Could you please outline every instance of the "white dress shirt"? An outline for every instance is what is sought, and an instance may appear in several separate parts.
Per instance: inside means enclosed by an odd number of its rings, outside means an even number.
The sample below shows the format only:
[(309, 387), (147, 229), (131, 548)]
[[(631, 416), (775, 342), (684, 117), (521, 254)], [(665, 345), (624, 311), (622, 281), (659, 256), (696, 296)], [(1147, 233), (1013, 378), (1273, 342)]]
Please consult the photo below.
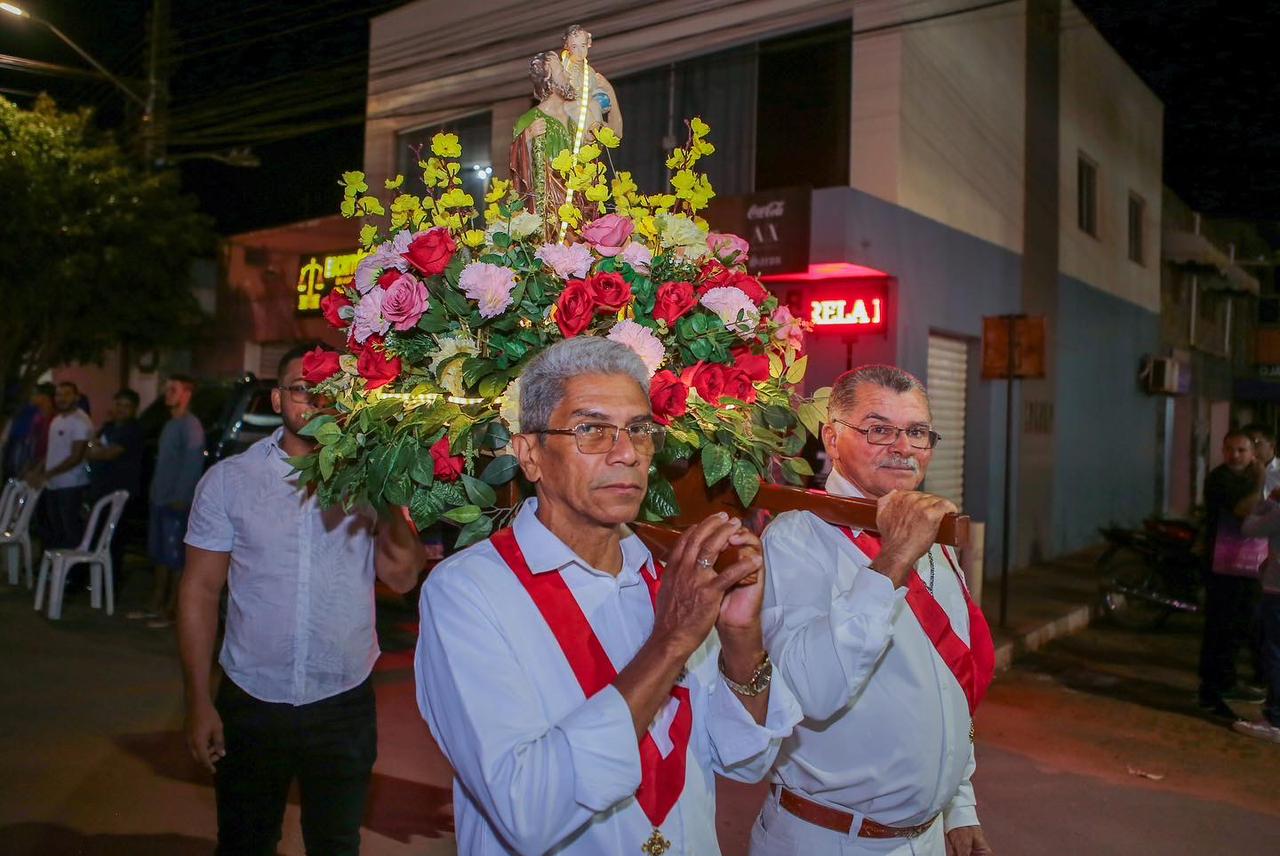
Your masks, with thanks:
[[(45, 468), (50, 470), (64, 463), (71, 455), (74, 443), (92, 440), (94, 433), (93, 424), (88, 416), (77, 407), (68, 412), (57, 414), (49, 424)], [(46, 487), (50, 490), (56, 490), (88, 486), (90, 480), (87, 462), (82, 462), (70, 469), (48, 479)]]
[(1264, 499), (1268, 498), (1274, 490), (1280, 486), (1280, 457), (1274, 457), (1266, 464), (1265, 469), (1263, 496)]
[(345, 513), (340, 507), (321, 508), (314, 495), (303, 489), (279, 444), (283, 428), (244, 451), (213, 466), (196, 487), (185, 543), (209, 551), (230, 553), (226, 630), (219, 660), (233, 682), (258, 700), (300, 705), (322, 700), (358, 686), (368, 677), (379, 654), (374, 619), (374, 515), (370, 512)]
[[(767, 647), (776, 667), (800, 701), (805, 718), (782, 744), (772, 780), (811, 799), (853, 813), (859, 825), (863, 816), (894, 827), (923, 824), (942, 811), (946, 829), (978, 824), (970, 777), (975, 767), (967, 697), (905, 601), (907, 587), (895, 588), (887, 577), (869, 568), (869, 560), (841, 530), (806, 512), (780, 514), (763, 537), (768, 570), (764, 610)], [(962, 642), (969, 642), (968, 609), (959, 579), (937, 544), (930, 548), (934, 563), (933, 592)], [(848, 496), (862, 494), (835, 470), (826, 483), (829, 493)], [(916, 565), (926, 583), (930, 576), (927, 556)]]
[[(587, 700), (557, 641), (525, 588), (487, 540), (446, 559), (430, 574), (421, 594), (421, 632), (415, 662), (419, 707), (455, 771), (454, 801), (458, 848), (460, 854), (638, 854), (654, 828), (633, 796), (641, 782), (640, 758), (630, 708), (612, 684)], [(693, 715), (684, 789), (660, 830), (672, 845), (669, 854), (717, 854), (714, 772), (742, 781), (757, 781), (767, 775), (781, 740), (800, 717), (798, 704), (775, 674), (764, 727), (757, 724), (723, 682), (718, 670), (718, 642), (714, 633), (686, 663)], [(651, 555), (635, 535), (622, 540), (623, 568), (616, 577), (588, 566), (537, 519), (535, 500), (528, 500), (514, 521), (514, 534), (533, 574), (560, 573), (616, 669), (622, 671), (652, 632), (654, 613), (649, 592), (640, 575)], [(660, 712), (650, 730), (662, 751), (670, 751), (670, 704)]]

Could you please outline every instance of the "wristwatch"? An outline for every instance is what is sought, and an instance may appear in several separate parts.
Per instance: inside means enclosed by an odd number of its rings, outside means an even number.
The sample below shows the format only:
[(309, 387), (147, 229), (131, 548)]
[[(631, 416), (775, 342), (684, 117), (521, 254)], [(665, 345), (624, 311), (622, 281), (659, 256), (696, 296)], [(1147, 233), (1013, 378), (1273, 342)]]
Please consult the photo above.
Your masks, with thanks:
[(756, 697), (769, 688), (772, 679), (773, 665), (766, 651), (761, 663), (756, 669), (747, 684), (740, 684), (731, 679), (726, 673), (723, 652), (720, 653), (719, 666), (723, 680), (729, 688), (738, 694), (747, 697)]

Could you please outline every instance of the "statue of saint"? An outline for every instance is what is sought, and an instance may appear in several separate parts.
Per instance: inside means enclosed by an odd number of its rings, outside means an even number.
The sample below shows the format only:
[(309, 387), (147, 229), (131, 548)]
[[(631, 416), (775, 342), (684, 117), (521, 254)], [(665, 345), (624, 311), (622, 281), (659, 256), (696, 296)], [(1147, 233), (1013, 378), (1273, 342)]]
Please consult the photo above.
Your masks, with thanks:
[[(515, 192), (525, 200), (526, 209), (542, 217), (545, 239), (551, 241), (560, 239), (559, 207), (569, 198), (564, 182), (550, 165), (562, 150), (576, 151), (576, 145), (590, 142), (599, 126), (608, 127), (621, 137), (622, 116), (613, 88), (606, 79), (587, 64), (587, 53), (591, 43), (591, 34), (575, 24), (564, 35), (562, 52), (546, 51), (534, 56), (530, 63), (530, 76), (537, 105), (520, 117), (513, 130), (513, 142), (510, 154), (510, 174)], [(594, 206), (575, 199), (587, 219), (591, 219)], [(585, 109), (585, 119), (580, 136), (578, 126)]]

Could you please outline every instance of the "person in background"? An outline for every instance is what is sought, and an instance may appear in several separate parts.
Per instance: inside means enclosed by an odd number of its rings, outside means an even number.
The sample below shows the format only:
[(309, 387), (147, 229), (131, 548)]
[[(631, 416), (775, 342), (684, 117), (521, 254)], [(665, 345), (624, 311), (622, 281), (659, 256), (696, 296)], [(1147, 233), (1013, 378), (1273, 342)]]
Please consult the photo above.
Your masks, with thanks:
[(48, 425), (48, 439), (43, 463), (37, 464), (28, 472), (27, 480), (32, 486), (45, 488), (40, 503), (44, 547), (63, 549), (76, 546), (81, 538), (84, 523), (82, 509), (90, 480), (85, 460), (87, 443), (93, 436), (93, 426), (89, 418), (78, 406), (80, 392), (74, 383), (64, 382), (57, 385), (53, 401), (56, 414)]
[(1263, 496), (1268, 497), (1280, 486), (1280, 460), (1275, 457), (1275, 433), (1265, 425), (1254, 423), (1242, 429), (1254, 444), (1255, 456), (1265, 472)]
[[(179, 594), (179, 641), (185, 684), (187, 744), (194, 758), (214, 774), (218, 827), (218, 855), (263, 856), (276, 853), (292, 779), (298, 779), (303, 837), (308, 854), (340, 856), (359, 853), (361, 823), (377, 747), (377, 720), (371, 672), (379, 654), (375, 625), (374, 578), (403, 594), (415, 585), (426, 556), (401, 508), (378, 517), (368, 507), (347, 512), (338, 506), (324, 508), (299, 480), (288, 458), (314, 451), (317, 443), (299, 432), (328, 403), (312, 394), (302, 368), (316, 350), (333, 352), (326, 346), (298, 346), (285, 354), (278, 369), (279, 386), (271, 392), (273, 410), (282, 416), (282, 427), (247, 450), (213, 465), (198, 485), (186, 539), (188, 554)], [(210, 669), (219, 627), (219, 603), (224, 584), (229, 589), (225, 636), (218, 661), (224, 674), (213, 699)]]
[(1265, 480), (1265, 470), (1256, 457), (1254, 444), (1246, 433), (1236, 430), (1228, 433), (1223, 440), (1223, 463), (1209, 473), (1204, 486), (1206, 560), (1204, 626), (1199, 670), (1200, 678), (1198, 705), (1218, 717), (1234, 720), (1236, 716), (1227, 701), (1261, 701), (1262, 692), (1237, 683), (1235, 660), (1240, 641), (1248, 636), (1247, 632), (1258, 585), (1257, 572), (1262, 556), (1255, 563), (1246, 556), (1249, 547), (1239, 526), (1259, 501)]
[[(111, 419), (103, 424), (96, 437), (87, 444), (86, 456), (90, 466), (90, 484), (89, 499), (91, 503), (116, 490), (126, 490), (129, 494), (129, 500), (122, 518), (133, 518), (128, 509), (136, 508), (141, 496), (143, 437), (141, 427), (136, 417), (139, 404), (139, 396), (133, 389), (123, 388), (113, 398)], [(111, 542), (110, 549), (112, 558), (114, 586), (118, 594), (123, 585), (125, 577), (122, 526), (118, 525)]]
[(1248, 537), (1269, 537), (1269, 555), (1263, 567), (1260, 580), (1262, 592), (1258, 613), (1261, 640), (1261, 658), (1266, 680), (1266, 697), (1262, 711), (1262, 719), (1258, 721), (1237, 720), (1233, 725), (1234, 730), (1247, 735), (1280, 744), (1280, 500), (1280, 490), (1274, 490), (1244, 521), (1241, 528)]
[(165, 403), (171, 414), (161, 433), (155, 468), (150, 487), (150, 513), (148, 531), (148, 551), (155, 568), (154, 584), (149, 610), (127, 613), (126, 618), (148, 619), (148, 627), (155, 629), (168, 627), (172, 622), (177, 593), (177, 582), (184, 564), (183, 538), (186, 532), (188, 514), (197, 483), (203, 473), (205, 438), (201, 422), (188, 410), (196, 387), (193, 379), (184, 375), (173, 375), (165, 386)]
[(50, 383), (41, 383), (34, 388), (28, 402), (13, 418), (6, 441), (4, 461), (6, 476), (24, 478), (36, 463), (43, 461), (47, 442), (48, 425), (55, 414), (53, 402), (55, 387)]

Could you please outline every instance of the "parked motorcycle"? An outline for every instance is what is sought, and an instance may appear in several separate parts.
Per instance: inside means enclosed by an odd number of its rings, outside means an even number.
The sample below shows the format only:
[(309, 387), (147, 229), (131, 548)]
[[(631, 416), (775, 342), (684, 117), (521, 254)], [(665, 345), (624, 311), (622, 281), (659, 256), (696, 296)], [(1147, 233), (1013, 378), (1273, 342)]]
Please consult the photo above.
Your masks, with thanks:
[(1202, 592), (1201, 561), (1195, 550), (1198, 528), (1188, 521), (1153, 518), (1145, 521), (1142, 529), (1106, 528), (1099, 530), (1109, 545), (1096, 562), (1103, 572), (1102, 591), (1102, 610), (1120, 625), (1135, 629), (1152, 630), (1161, 628), (1175, 612), (1195, 613), (1201, 609)]

